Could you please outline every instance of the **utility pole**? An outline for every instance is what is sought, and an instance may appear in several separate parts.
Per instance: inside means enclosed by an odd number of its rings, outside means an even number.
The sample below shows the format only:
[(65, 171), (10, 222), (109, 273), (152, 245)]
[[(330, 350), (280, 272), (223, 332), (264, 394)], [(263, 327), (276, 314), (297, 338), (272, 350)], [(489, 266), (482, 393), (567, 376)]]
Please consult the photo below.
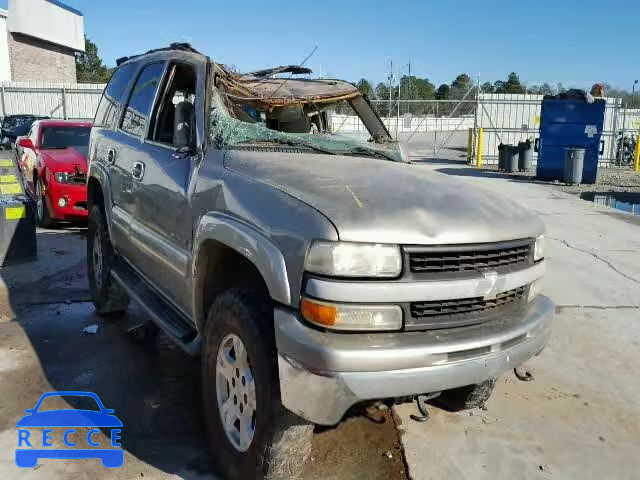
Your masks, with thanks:
[(398, 139), (399, 122), (400, 110), (401, 88), (401, 82), (400, 67), (399, 67), (397, 79), (398, 77), (398, 92), (397, 107), (396, 111), (397, 115), (396, 120), (396, 142)]
[(392, 93), (393, 71), (393, 62), (391, 59), (390, 66), (390, 70), (388, 76), (389, 88), (388, 86), (389, 92), (389, 99), (388, 112), (389, 124), (392, 112)]
[[(409, 91), (407, 97), (408, 101), (413, 99), (412, 94), (412, 86), (411, 67), (411, 63), (409, 60), (408, 67), (408, 89)], [(407, 105), (407, 113), (411, 113), (409, 111), (410, 106), (410, 102), (408, 102)]]

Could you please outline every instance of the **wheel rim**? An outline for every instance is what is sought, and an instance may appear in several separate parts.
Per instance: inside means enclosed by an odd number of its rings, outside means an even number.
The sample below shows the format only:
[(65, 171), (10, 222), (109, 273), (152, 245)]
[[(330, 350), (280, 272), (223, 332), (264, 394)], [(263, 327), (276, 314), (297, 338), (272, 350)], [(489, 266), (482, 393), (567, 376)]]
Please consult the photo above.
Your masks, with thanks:
[(102, 276), (103, 262), (101, 246), (101, 239), (99, 230), (97, 229), (95, 233), (92, 252), (93, 265), (94, 275), (94, 279), (96, 284), (99, 289), (102, 283)]
[(256, 413), (256, 398), (255, 383), (247, 352), (240, 338), (234, 334), (229, 334), (222, 341), (218, 350), (216, 365), (216, 393), (218, 410), (223, 428), (230, 443), (238, 452), (244, 452), (250, 447), (255, 433)]
[(44, 202), (43, 198), (41, 185), (39, 181), (37, 181), (36, 184), (36, 204), (38, 220), (41, 221), (43, 217), (44, 207)]

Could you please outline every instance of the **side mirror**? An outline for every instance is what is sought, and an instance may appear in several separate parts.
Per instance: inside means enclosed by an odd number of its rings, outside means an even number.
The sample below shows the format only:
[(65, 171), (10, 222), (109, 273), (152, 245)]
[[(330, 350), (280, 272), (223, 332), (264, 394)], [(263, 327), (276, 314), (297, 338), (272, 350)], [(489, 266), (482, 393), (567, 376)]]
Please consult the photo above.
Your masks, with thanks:
[(24, 137), (19, 139), (18, 144), (20, 147), (25, 148), (33, 149), (35, 148), (31, 139), (26, 137)]
[(196, 147), (190, 146), (182, 146), (177, 149), (172, 156), (175, 158), (185, 158), (187, 157), (196, 155), (198, 153), (198, 149)]

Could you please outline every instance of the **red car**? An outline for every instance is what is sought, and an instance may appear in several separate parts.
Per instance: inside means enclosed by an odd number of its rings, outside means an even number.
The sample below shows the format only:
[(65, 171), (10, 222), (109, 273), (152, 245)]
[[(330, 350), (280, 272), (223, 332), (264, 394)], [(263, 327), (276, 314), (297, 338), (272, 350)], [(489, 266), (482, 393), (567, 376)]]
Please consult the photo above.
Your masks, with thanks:
[(39, 120), (32, 125), (29, 135), (18, 140), (19, 164), (36, 198), (39, 226), (50, 227), (59, 221), (80, 221), (85, 222), (88, 216), (86, 179), (87, 165), (86, 157), (92, 123), (60, 120)]

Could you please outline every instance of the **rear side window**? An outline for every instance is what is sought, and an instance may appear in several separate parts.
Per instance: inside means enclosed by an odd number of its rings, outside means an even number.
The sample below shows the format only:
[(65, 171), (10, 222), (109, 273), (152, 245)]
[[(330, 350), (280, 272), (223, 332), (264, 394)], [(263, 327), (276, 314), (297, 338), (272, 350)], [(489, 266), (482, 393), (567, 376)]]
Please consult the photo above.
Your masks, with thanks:
[(147, 65), (141, 72), (132, 90), (122, 119), (121, 128), (125, 131), (137, 136), (141, 136), (146, 130), (154, 99), (160, 83), (164, 70), (164, 63), (160, 62)]
[(95, 115), (94, 125), (99, 126), (111, 126), (116, 117), (118, 111), (119, 105), (123, 103), (124, 99), (124, 94), (131, 78), (135, 70), (135, 64), (125, 64), (117, 69), (112, 76), (104, 92)]

